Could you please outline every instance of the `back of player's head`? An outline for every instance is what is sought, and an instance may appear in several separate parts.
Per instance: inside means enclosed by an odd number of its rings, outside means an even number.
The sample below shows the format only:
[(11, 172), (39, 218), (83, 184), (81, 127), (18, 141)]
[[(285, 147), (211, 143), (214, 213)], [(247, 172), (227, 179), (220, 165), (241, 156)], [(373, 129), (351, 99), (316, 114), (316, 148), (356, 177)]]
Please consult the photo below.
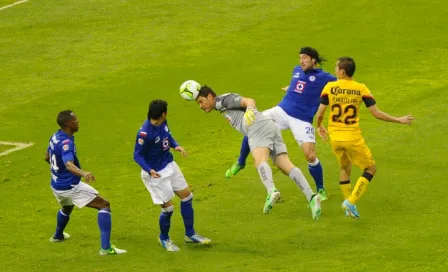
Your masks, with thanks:
[(66, 127), (69, 125), (70, 121), (72, 121), (75, 116), (73, 112), (74, 111), (68, 110), (64, 110), (59, 113), (57, 117), (57, 121), (58, 125), (62, 128)]
[(148, 116), (147, 114), (148, 119), (158, 119), (162, 117), (163, 113), (167, 114), (167, 108), (168, 104), (166, 101), (162, 100), (154, 100), (150, 102), (150, 103), (148, 111)]
[(300, 50), (300, 54), (304, 54), (307, 55), (313, 59), (315, 59), (317, 65), (318, 64), (322, 64), (326, 59), (319, 55), (318, 51), (314, 48), (310, 47), (306, 46), (308, 47), (302, 47)]
[(203, 85), (199, 91), (198, 95), (196, 99), (200, 98), (198, 97), (203, 97), (207, 98), (210, 93), (213, 97), (216, 97), (216, 93), (209, 87), (206, 85), (204, 85), (204, 87)]
[(355, 61), (350, 57), (340, 57), (338, 60), (338, 68), (344, 70), (346, 74), (348, 77), (352, 77), (354, 75), (356, 68)]

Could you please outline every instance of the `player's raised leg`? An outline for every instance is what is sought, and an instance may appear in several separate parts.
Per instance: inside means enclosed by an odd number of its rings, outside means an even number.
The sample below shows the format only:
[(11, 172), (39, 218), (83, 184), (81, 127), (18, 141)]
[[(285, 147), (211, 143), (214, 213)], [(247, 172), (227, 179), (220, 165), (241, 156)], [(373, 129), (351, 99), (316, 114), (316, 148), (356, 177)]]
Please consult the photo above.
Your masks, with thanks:
[(226, 177), (229, 178), (236, 175), (240, 170), (244, 169), (246, 164), (246, 160), (250, 153), (250, 149), (247, 136), (246, 135), (243, 139), (240, 151), (240, 154), (237, 162), (234, 163), (226, 172)]
[(50, 238), (50, 242), (54, 243), (59, 242), (61, 242), (70, 238), (69, 234), (64, 232), (64, 230), (68, 223), (70, 218), (70, 215), (73, 209), (74, 205), (64, 205), (66, 206), (62, 206), (57, 215), (57, 224), (55, 234)]
[(260, 176), (260, 178), (268, 193), (263, 209), (263, 213), (268, 214), (272, 209), (274, 205), (280, 198), (280, 192), (276, 189), (273, 181), (273, 177), (272, 170), (268, 162), (270, 150), (268, 147), (258, 147), (254, 149), (253, 148), (252, 153), (254, 161), (254, 165), (256, 168)]
[(321, 215), (321, 199), (319, 195), (314, 193), (305, 177), (300, 169), (293, 165), (290, 160), (286, 153), (283, 153), (276, 156), (274, 161), (276, 165), (282, 172), (290, 177), (296, 184), (303, 193), (309, 202), (312, 213), (312, 218), (317, 221)]
[(100, 231), (101, 244), (100, 255), (110, 255), (123, 254), (127, 252), (126, 250), (120, 249), (111, 244), (110, 240), (112, 223), (111, 220), (111, 214), (110, 203), (101, 197), (97, 195), (93, 200), (86, 205), (88, 207), (94, 208), (98, 210), (98, 223)]
[(322, 201), (324, 201), (328, 199), (327, 194), (324, 187), (323, 173), (323, 169), (321, 164), (319, 160), (316, 155), (315, 148), (315, 143), (313, 142), (304, 142), (301, 146), (308, 164), (309, 173), (310, 173), (313, 178), (315, 182), (317, 191), (320, 196)]

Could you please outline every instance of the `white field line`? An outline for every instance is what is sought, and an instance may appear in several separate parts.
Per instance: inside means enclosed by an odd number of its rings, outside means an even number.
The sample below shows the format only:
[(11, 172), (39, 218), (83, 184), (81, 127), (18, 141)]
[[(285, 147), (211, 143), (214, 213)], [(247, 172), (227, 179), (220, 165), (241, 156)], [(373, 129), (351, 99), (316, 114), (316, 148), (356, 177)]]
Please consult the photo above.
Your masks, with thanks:
[(1, 7), (0, 6), (0, 11), (14, 6), (20, 4), (30, 1), (28, 0), (20, 0), (22, 1), (18, 1), (8, 5)]
[(5, 145), (16, 146), (12, 148), (0, 153), (0, 157), (11, 153), (17, 151), (27, 148), (33, 145), (33, 143), (32, 143), (12, 142), (0, 141), (0, 145)]

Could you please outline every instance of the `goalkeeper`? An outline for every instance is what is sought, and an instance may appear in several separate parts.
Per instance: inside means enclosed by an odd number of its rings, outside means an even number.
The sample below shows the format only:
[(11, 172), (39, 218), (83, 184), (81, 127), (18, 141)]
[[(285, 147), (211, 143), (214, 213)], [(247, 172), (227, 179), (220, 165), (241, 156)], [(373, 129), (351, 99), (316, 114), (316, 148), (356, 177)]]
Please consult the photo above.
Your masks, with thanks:
[(313, 219), (315, 220), (319, 219), (321, 212), (321, 200), (319, 195), (313, 192), (301, 170), (292, 164), (287, 154), (287, 150), (283, 140), (280, 130), (273, 120), (257, 111), (254, 99), (243, 97), (235, 93), (229, 93), (218, 96), (210, 87), (203, 85), (199, 91), (196, 100), (202, 110), (208, 113), (214, 110), (220, 111), (232, 127), (248, 137), (250, 149), (252, 154), (255, 166), (265, 187), (266, 187), (268, 194), (263, 210), (265, 214), (269, 213), (280, 197), (280, 193), (275, 187), (271, 168), (268, 163), (269, 155), (273, 160), (274, 164), (285, 174), (291, 178), (303, 192), (309, 202)]

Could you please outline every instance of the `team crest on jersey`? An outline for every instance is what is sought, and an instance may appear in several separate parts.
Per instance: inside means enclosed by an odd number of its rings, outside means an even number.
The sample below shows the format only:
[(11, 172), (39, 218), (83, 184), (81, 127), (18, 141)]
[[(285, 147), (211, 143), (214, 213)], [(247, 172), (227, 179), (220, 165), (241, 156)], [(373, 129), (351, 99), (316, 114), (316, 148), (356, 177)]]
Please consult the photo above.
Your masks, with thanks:
[(298, 93), (302, 93), (306, 85), (306, 82), (302, 81), (298, 81), (296, 87), (294, 91)]
[(155, 139), (155, 143), (158, 143), (160, 140), (160, 136), (157, 136)]
[(169, 147), (169, 141), (167, 136), (165, 139), (164, 137), (162, 144), (163, 150), (165, 150), (169, 149), (170, 145)]
[(64, 146), (62, 147), (64, 151), (68, 151), (69, 149), (69, 145), (68, 144), (64, 144), (66, 145), (62, 145)]
[(144, 143), (144, 140), (141, 138), (138, 139), (138, 144), (141, 145), (145, 144)]
[(310, 76), (309, 79), (309, 81), (314, 82), (316, 79), (316, 77), (314, 76)]

